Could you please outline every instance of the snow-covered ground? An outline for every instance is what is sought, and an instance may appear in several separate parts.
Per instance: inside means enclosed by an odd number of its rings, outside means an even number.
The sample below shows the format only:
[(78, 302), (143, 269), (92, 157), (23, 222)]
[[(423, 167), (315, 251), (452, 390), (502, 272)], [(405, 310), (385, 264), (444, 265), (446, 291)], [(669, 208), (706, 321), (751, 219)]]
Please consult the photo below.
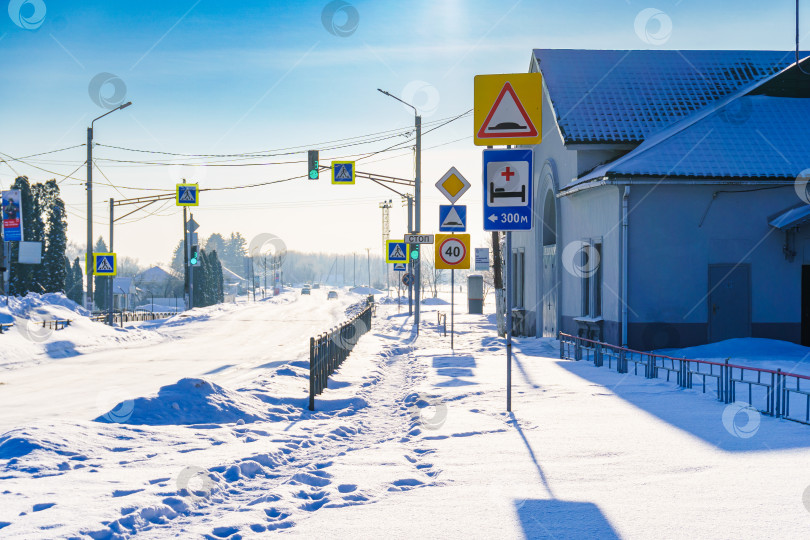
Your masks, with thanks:
[[(455, 351), (437, 329), (435, 311), (449, 312), (450, 305), (426, 302), (418, 339), (405, 309), (398, 314), (396, 304), (380, 304), (373, 325), (316, 400), (316, 412), (306, 410), (309, 337), (341, 321), (348, 307), (364, 296), (343, 292), (331, 302), (322, 288), (305, 297), (294, 290), (267, 301), (216, 306), (122, 330), (78, 325), (57, 332), (23, 352), (40, 352), (26, 361), (5, 350), (6, 333), (0, 340), (0, 535), (13, 538), (57, 537), (240, 538), (273, 532), (308, 538), (684, 538), (806, 538), (810, 529), (810, 426), (743, 414), (747, 429), (739, 431), (728, 407), (695, 391), (558, 358), (558, 342), (547, 339), (515, 339), (512, 413), (506, 413), (504, 340), (495, 335), (494, 315), (463, 315), (464, 297), (457, 294)], [(49, 355), (47, 343), (54, 339), (73, 343), (73, 355)]]

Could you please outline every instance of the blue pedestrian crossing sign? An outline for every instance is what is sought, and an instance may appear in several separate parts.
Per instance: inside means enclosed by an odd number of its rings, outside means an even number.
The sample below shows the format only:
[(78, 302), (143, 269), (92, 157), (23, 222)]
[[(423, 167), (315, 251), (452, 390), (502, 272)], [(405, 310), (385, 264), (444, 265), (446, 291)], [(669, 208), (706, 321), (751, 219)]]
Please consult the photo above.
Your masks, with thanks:
[(439, 205), (439, 230), (443, 232), (466, 232), (467, 210), (466, 205)]
[(406, 271), (407, 267), (408, 266), (404, 263), (395, 263), (393, 266), (393, 270), (398, 272), (402, 272)]
[(355, 184), (355, 161), (332, 161), (332, 184)]
[(100, 276), (115, 276), (117, 273), (117, 258), (115, 253), (93, 253), (93, 275)]
[(176, 206), (199, 206), (199, 188), (198, 184), (192, 184), (182, 183), (176, 185)]
[(406, 243), (401, 240), (386, 240), (386, 263), (409, 263), (409, 254)]

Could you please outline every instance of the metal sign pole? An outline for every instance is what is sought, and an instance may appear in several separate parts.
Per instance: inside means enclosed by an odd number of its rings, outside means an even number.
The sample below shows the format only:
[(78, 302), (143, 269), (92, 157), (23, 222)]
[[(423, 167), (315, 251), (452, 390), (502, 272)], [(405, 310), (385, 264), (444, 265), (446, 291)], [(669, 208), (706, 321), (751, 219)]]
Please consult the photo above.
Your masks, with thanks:
[(455, 349), (454, 348), (454, 269), (451, 269), (451, 350)]
[(506, 253), (504, 259), (506, 263), (506, 324), (507, 342), (506, 346), (507, 354), (507, 411), (511, 412), (511, 387), (512, 333), (512, 278), (511, 273), (512, 259), (512, 231), (506, 231)]
[[(110, 295), (109, 300), (110, 301), (109, 308), (109, 325), (114, 326), (114, 277), (110, 275), (109, 292)], [(114, 198), (109, 198), (110, 208), (110, 242), (109, 251), (114, 254), (113, 239), (114, 213)]]

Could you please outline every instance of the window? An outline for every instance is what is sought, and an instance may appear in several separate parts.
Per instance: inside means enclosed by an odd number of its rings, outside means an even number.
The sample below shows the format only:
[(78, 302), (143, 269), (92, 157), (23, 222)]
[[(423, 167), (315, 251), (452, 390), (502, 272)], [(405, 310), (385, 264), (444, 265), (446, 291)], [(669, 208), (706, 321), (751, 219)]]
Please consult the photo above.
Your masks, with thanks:
[(582, 299), (581, 311), (583, 316), (595, 318), (602, 316), (602, 241), (585, 240), (577, 255), (579, 259), (575, 261), (575, 266), (579, 268), (581, 275)]

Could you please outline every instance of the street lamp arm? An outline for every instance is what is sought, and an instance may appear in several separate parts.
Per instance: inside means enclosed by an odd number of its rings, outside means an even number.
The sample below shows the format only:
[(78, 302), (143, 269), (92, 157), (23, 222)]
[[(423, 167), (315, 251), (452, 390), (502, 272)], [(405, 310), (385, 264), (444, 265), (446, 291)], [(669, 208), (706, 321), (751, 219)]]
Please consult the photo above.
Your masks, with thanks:
[(417, 114), (418, 114), (416, 107), (406, 102), (394, 95), (388, 92), (378, 88), (378, 91), (385, 95), (390, 97), (396, 100), (413, 109), (416, 115)]
[(92, 129), (94, 122), (116, 111), (121, 110), (133, 104), (132, 103), (131, 101), (130, 101), (115, 108), (96, 118), (91, 121), (91, 129)]

